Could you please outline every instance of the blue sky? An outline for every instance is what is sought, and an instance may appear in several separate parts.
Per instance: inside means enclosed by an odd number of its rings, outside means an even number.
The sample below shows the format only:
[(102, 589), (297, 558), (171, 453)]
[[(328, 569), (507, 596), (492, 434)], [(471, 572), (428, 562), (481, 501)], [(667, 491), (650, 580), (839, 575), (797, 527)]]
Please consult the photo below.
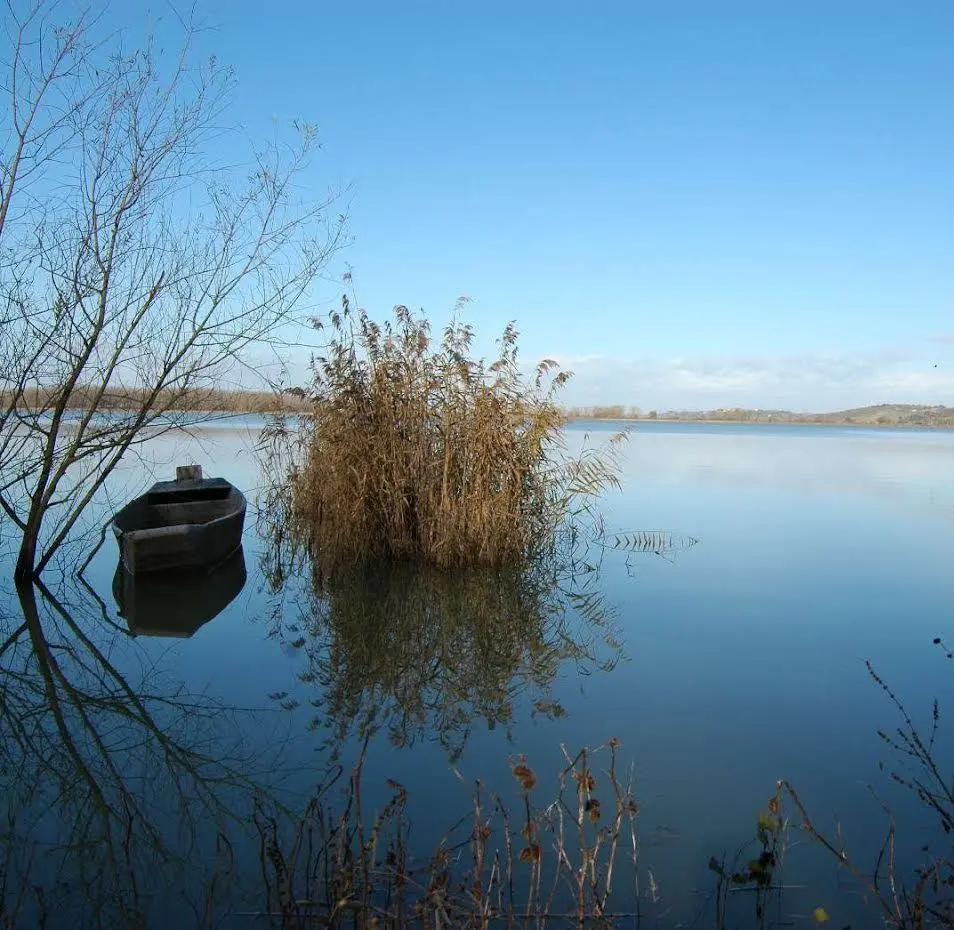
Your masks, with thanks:
[(306, 179), (316, 192), (349, 182), (350, 244), (333, 271), (349, 263), (360, 302), (378, 316), (402, 302), (445, 321), (459, 294), (473, 298), (468, 313), (487, 342), (512, 318), (518, 321), (525, 358), (555, 357), (577, 373), (566, 399), (572, 402), (622, 402), (653, 408), (736, 405), (822, 409), (885, 401), (954, 402), (954, 3), (833, 0), (730, 2), (356, 2), (197, 0), (196, 16), (210, 26), (199, 45), (236, 70), (237, 88), (229, 116), (253, 138), (269, 138), (296, 116), (316, 122), (325, 146)]

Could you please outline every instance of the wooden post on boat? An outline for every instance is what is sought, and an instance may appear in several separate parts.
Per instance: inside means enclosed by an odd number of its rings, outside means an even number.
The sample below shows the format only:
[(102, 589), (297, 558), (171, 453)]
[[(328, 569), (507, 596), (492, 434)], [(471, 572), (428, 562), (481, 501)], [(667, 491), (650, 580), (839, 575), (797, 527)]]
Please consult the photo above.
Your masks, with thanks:
[(194, 465), (178, 466), (176, 469), (176, 482), (193, 481), (201, 481), (203, 476), (201, 465), (193, 464)]

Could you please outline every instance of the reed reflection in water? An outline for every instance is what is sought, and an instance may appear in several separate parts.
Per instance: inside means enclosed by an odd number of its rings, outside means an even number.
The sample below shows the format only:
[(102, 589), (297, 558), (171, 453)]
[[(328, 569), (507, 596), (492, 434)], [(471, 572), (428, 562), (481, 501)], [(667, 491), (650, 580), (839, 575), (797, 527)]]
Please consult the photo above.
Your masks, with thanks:
[[(325, 733), (334, 754), (346, 741), (384, 730), (395, 746), (409, 746), (422, 739), (438, 740), (452, 761), (460, 757), (475, 722), (508, 728), (519, 700), (528, 702), (530, 712), (560, 717), (565, 711), (551, 696), (551, 686), (564, 663), (573, 662), (582, 673), (612, 669), (622, 656), (613, 610), (600, 591), (598, 555), (574, 544), (551, 558), (528, 561), (497, 569), (482, 568), (450, 571), (402, 563), (382, 563), (326, 575), (319, 562), (280, 521), (259, 527), (267, 542), (260, 565), (273, 599), (269, 635), (306, 658), (299, 680), (316, 688), (309, 726)], [(292, 710), (300, 699), (284, 691), (272, 697)]]

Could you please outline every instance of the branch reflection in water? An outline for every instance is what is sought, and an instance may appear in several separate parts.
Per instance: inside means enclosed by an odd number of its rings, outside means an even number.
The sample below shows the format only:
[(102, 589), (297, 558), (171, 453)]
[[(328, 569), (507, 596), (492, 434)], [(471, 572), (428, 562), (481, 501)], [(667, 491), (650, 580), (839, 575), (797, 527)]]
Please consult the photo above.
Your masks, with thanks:
[(253, 714), (224, 706), (205, 694), (191, 693), (180, 680), (161, 671), (131, 637), (117, 635), (117, 624), (104, 625), (101, 606), (77, 585), (56, 592), (39, 585), (22, 587), (6, 603), (20, 607), (0, 615), (0, 783), (4, 796), (0, 825), (0, 923), (4, 926), (144, 926), (158, 918), (189, 915), (189, 925), (206, 926), (226, 900), (231, 909), (241, 891), (233, 840), (250, 823), (253, 811), (276, 781), (284, 761), (280, 744), (264, 759), (244, 741)]
[[(329, 748), (336, 754), (347, 741), (384, 730), (394, 745), (409, 746), (421, 739), (436, 739), (454, 761), (459, 758), (474, 724), (482, 720), (490, 727), (510, 725), (518, 701), (527, 701), (532, 713), (560, 716), (565, 712), (550, 691), (562, 663), (573, 662), (582, 674), (611, 670), (622, 657), (614, 611), (605, 599), (600, 586), (599, 546), (591, 545), (574, 529), (543, 555), (499, 569), (482, 568), (451, 571), (400, 563), (378, 563), (327, 574), (279, 502), (272, 500), (259, 508), (259, 533), (265, 541), (260, 567), (272, 600), (269, 635), (305, 656), (305, 669), (298, 677), (320, 692), (309, 727), (327, 734)], [(291, 707), (286, 693), (272, 696)]]
[[(301, 809), (282, 788), (294, 752), (275, 734), (274, 713), (227, 706), (184, 682), (173, 662), (157, 661), (142, 634), (189, 636), (231, 601), (245, 583), (244, 557), (203, 583), (204, 596), (191, 598), (189, 618), (152, 583), (133, 583), (119, 572), (113, 579), (120, 616), (99, 593), (71, 581), (55, 589), (28, 585), (0, 602), (0, 706), (0, 926), (78, 926), (213, 925), (226, 913), (261, 913), (263, 864), (300, 824)], [(330, 748), (340, 751), (348, 737), (384, 732), (397, 744), (436, 738), (453, 758), (459, 755), (475, 722), (509, 727), (516, 710), (557, 715), (563, 712), (549, 690), (563, 663), (574, 662), (583, 673), (612, 667), (622, 653), (614, 637), (614, 617), (600, 595), (598, 561), (587, 559), (587, 548), (567, 538), (563, 556), (494, 572), (443, 573), (392, 566), (326, 578), (305, 550), (270, 535), (261, 559), (273, 600), (271, 633), (305, 657), (304, 677), (315, 685), (316, 725), (326, 731)], [(310, 785), (320, 797), (333, 768)]]

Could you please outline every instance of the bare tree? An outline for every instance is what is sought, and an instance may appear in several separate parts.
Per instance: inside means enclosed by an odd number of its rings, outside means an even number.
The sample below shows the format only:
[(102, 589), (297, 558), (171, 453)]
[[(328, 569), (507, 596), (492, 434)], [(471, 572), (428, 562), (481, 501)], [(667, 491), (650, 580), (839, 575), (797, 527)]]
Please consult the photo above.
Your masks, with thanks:
[(8, 0), (2, 15), (0, 46), (6, 47), (0, 101), (0, 508), (17, 533), (19, 548), (15, 574), (20, 583), (39, 576), (122, 457), (158, 431), (175, 427), (183, 400), (219, 383), (248, 361), (250, 348), (286, 335), (340, 239), (343, 219), (334, 213), (334, 198), (303, 202), (296, 184), (316, 143), (312, 127), (297, 126), (296, 142), (254, 153), (240, 183), (207, 153), (223, 140), (221, 121), (231, 79), (213, 60), (193, 65), (193, 29), (186, 25), (180, 53), (171, 58), (148, 43), (129, 52), (120, 38), (97, 40), (101, 24), (87, 15), (63, 24), (56, 0)]

